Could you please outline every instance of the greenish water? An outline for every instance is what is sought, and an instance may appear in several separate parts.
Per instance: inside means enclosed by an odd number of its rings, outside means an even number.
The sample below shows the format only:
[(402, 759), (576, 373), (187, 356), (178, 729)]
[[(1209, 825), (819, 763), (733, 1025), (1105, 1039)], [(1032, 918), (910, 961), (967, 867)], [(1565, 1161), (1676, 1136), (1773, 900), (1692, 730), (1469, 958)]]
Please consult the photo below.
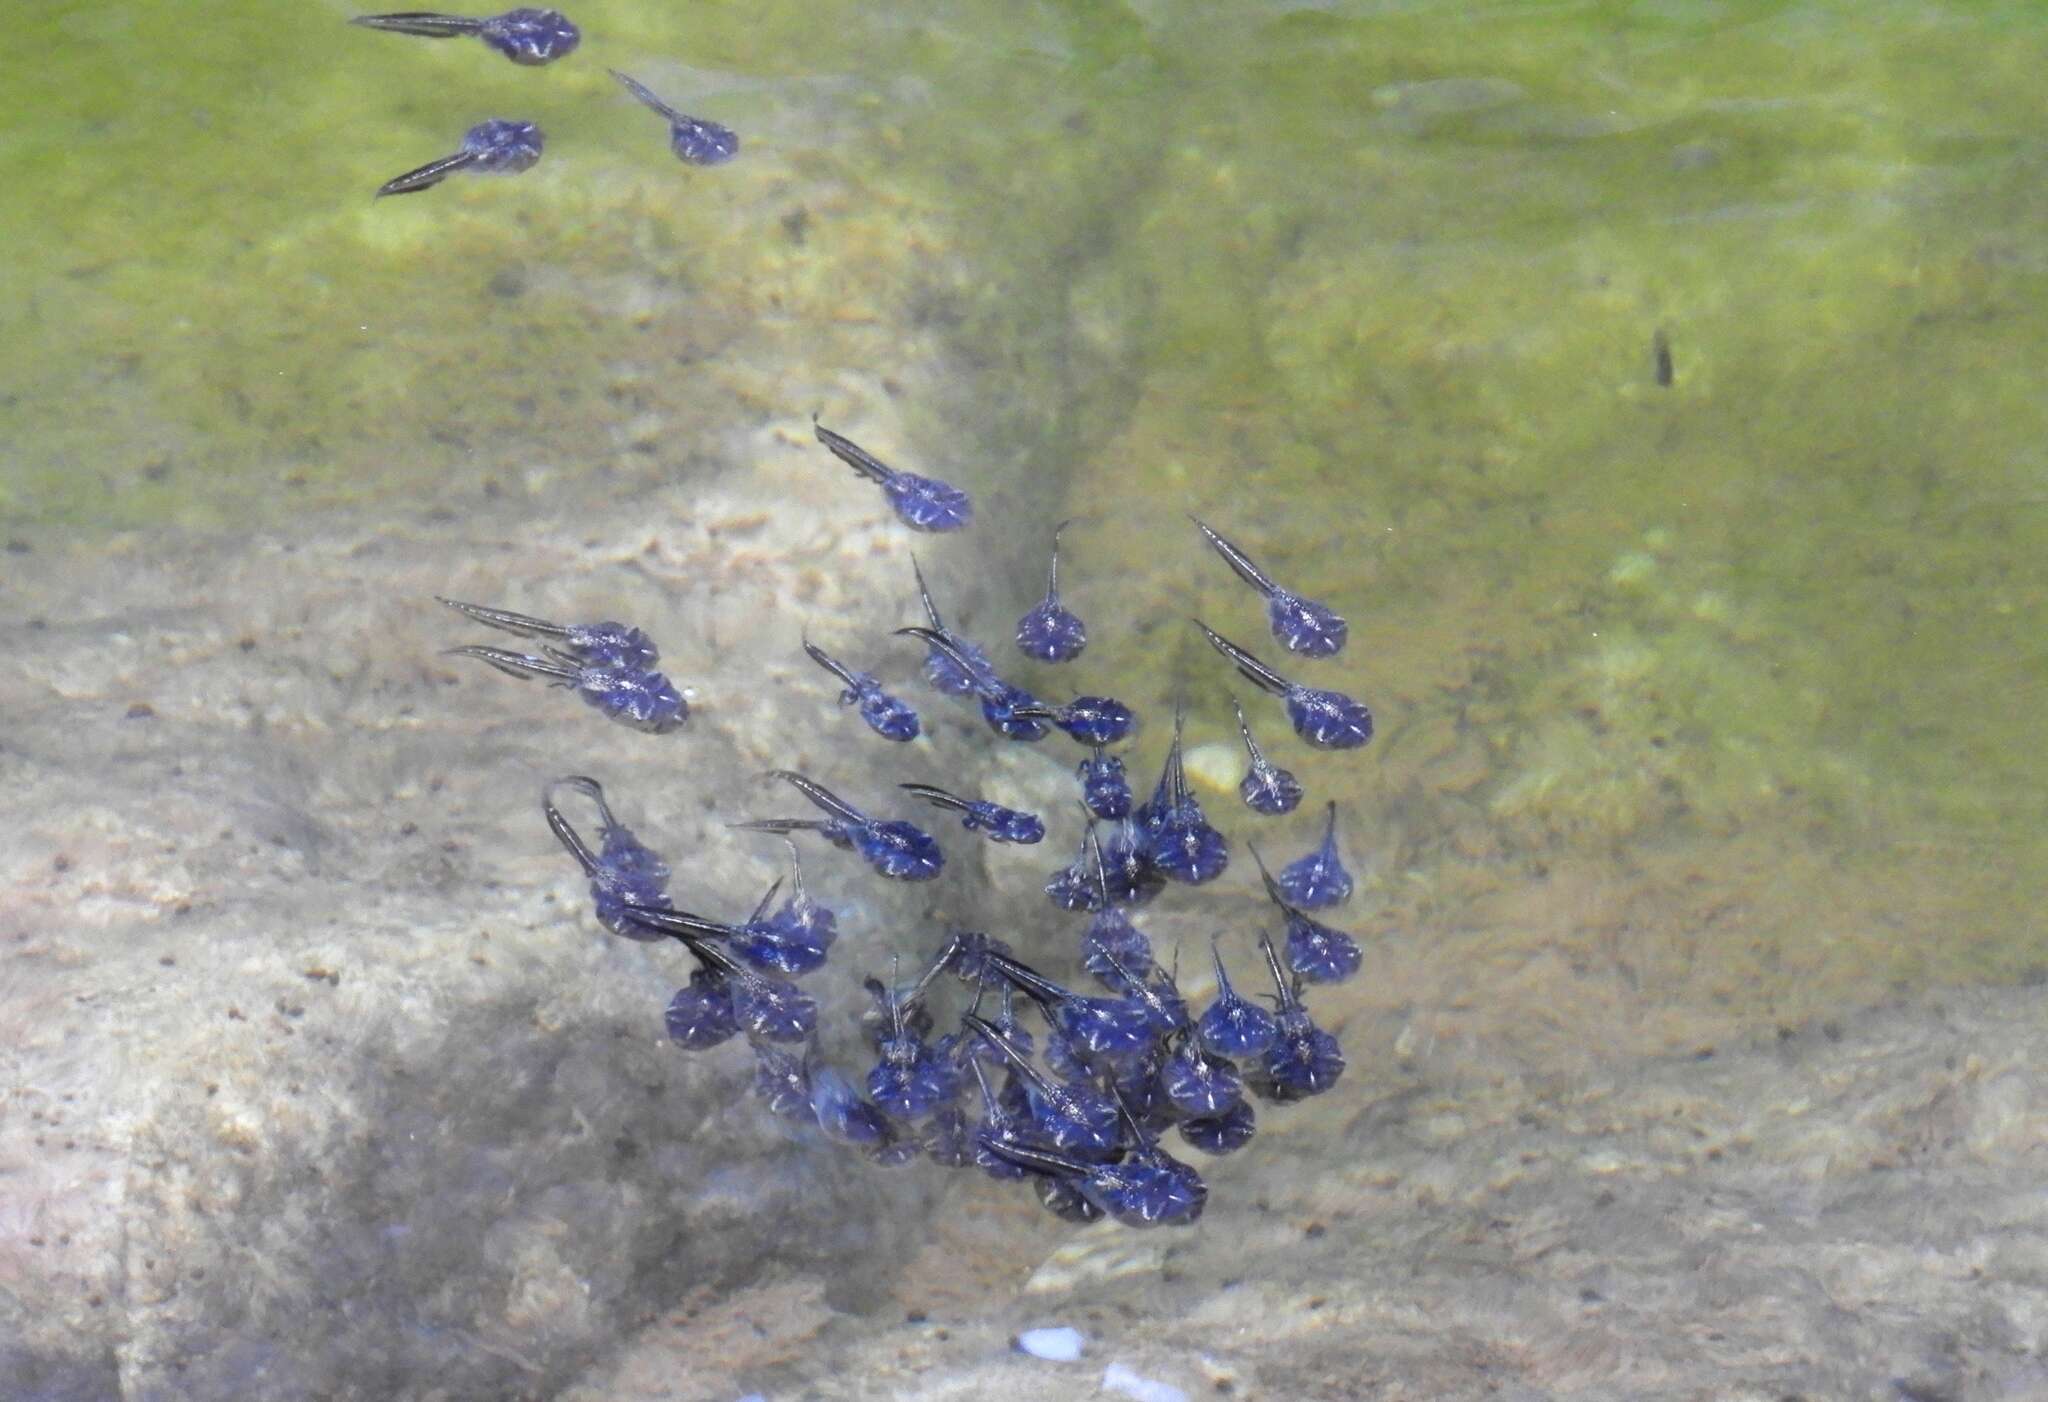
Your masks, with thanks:
[[(1146, 526), (1120, 565), (1175, 607), (1221, 608), (1233, 584), (1153, 558), (1189, 508), (1233, 520), (1290, 579), (1349, 604), (1385, 727), (1382, 761), (1346, 794), (1405, 817), (1380, 888), (1387, 920), (1473, 925), (1529, 870), (1602, 866), (1668, 894), (1648, 914), (1712, 943), (1682, 995), (1768, 1005), (1895, 980), (2028, 976), (2048, 962), (2037, 913), (2047, 874), (2048, 428), (2040, 396), (2048, 226), (2038, 102), (2048, 17), (2029, 4), (861, 4), (581, 5), (585, 50), (536, 73), (475, 50), (354, 32), (340, 6), (55, 6), (15, 23), (0, 75), (15, 114), (0, 150), (0, 213), (11, 269), (0, 297), (0, 514), (10, 529), (273, 525), (328, 506), (417, 513), (539, 474), (629, 490), (703, 467), (678, 423), (745, 424), (810, 408), (777, 401), (777, 363), (803, 363), (811, 384), (875, 344), (912, 345), (939, 373), (908, 396), (908, 432), (978, 464), (994, 493)], [(378, 204), (367, 193), (490, 114), (538, 119), (551, 142), (538, 170)], [(684, 172), (601, 71), (628, 66), (747, 134), (743, 159), (723, 172)], [(1136, 691), (1157, 697), (1196, 668), (1195, 641), (1161, 633)], [(1721, 937), (1687, 882), (1734, 890), (1743, 933)], [(1651, 345), (1663, 333), (1674, 378), (1658, 384)]]
[[(1953, 988), (2048, 981), (2048, 356), (2048, 8), (2036, 3), (1055, 3), (1048, 0), (577, 0), (585, 47), (548, 69), (350, 28), (346, 3), (146, 5), (18, 5), (0, 53), (0, 632), (0, 757), (21, 812), (0, 866), (0, 1256), (0, 1395), (27, 1397), (905, 1395), (971, 1366), (1020, 1399), (1089, 1391), (1087, 1373), (1025, 1375), (1004, 1350), (1011, 1324), (1071, 1322), (1102, 1342), (1087, 1371), (1165, 1338), (1177, 1379), (1263, 1396), (1546, 1395), (1977, 1395), (2039, 1383), (2027, 1154), (2038, 1153), (2026, 999)], [(916, 543), (968, 630), (994, 645), (1040, 585), (1051, 524), (1071, 514), (1062, 578), (1095, 634), (1071, 688), (1114, 691), (1152, 721), (1128, 753), (1143, 784), (1184, 699), (1198, 782), (1236, 779), (1228, 678), (1184, 614), (1265, 648), (1253, 598), (1193, 537), (1195, 511), (1353, 623), (1346, 653), (1301, 675), (1370, 699), (1381, 730), (1362, 754), (1313, 754), (1247, 695), (1262, 741), (1311, 785), (1310, 809), (1274, 824), (1208, 795), (1235, 848), (1227, 879), (1145, 917), (1187, 968), (1219, 926), (1242, 982), (1263, 906), (1242, 839), (1298, 856), (1324, 797), (1341, 801), (1361, 976), (1311, 993), (1351, 1066), (1327, 1100), (1266, 1116), (1195, 1233), (1068, 1232), (1020, 1192), (854, 1162), (743, 1098), (744, 1051), (682, 1057), (660, 1035), (675, 966), (600, 933), (532, 801), (547, 774), (596, 773), (704, 910), (743, 909), (768, 861), (723, 826), (762, 798), (745, 784), (798, 748), (852, 795), (916, 776), (1060, 795), (1070, 752), (1002, 745), (931, 710), (930, 775), (816, 720), (796, 628), (873, 625), (903, 537), (836, 514), (855, 491), (806, 439), (814, 411), (976, 491), (975, 531)], [(605, 598), (617, 581), (697, 698), (689, 732), (653, 742), (432, 651), (457, 640), (437, 591), (528, 609)], [(1034, 890), (1075, 823), (1034, 796), (1055, 829), (1044, 848), (953, 861), (943, 896), (876, 890), (820, 852), (816, 887), (843, 908), (855, 967), (819, 978), (828, 1056), (854, 1041), (855, 972), (910, 971), (944, 919), (984, 920), (1030, 957), (1072, 948)], [(533, 118), (549, 138), (535, 170), (378, 202), (370, 193), (488, 117)], [(744, 134), (731, 166), (685, 170), (607, 64)]]

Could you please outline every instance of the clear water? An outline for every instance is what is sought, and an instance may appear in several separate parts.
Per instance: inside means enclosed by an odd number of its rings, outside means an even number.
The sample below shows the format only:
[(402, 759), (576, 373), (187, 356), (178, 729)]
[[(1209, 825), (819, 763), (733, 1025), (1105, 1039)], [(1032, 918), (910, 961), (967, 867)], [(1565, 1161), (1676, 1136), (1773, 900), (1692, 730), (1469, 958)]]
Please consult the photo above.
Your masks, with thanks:
[[(668, 5), (582, 4), (585, 49), (549, 70), (346, 28), (342, 5), (50, 6), (11, 20), (0, 75), (12, 114), (0, 143), (0, 523), (18, 541), (281, 538), (331, 519), (414, 519), (596, 494), (612, 504), (753, 466), (727, 449), (752, 431), (887, 395), (932, 469), (952, 465), (1001, 522), (983, 563), (1020, 610), (1043, 569), (1040, 526), (1070, 514), (1069, 586), (1132, 646), (1121, 692), (1155, 712), (1182, 693), (1206, 739), (1228, 738), (1214, 663), (1179, 614), (1255, 619), (1240, 585), (1192, 546), (1184, 511), (1227, 525), (1279, 576), (1351, 615), (1346, 680), (1375, 704), (1383, 730), (1364, 760), (1296, 763), (1340, 801), (1367, 886), (1352, 924), (1386, 951), (1345, 1012), (1403, 1047), (1463, 1044), (1535, 1071), (1597, 1054), (1652, 1055), (1946, 985), (2036, 981), (2048, 964), (2039, 912), (2048, 887), (2048, 415), (2040, 390), (2048, 248), (2038, 96), (2048, 21), (2033, 4), (912, 3)], [(373, 203), (380, 181), (444, 152), (487, 115), (539, 120), (550, 146), (534, 172)], [(734, 166), (689, 172), (602, 72), (608, 62), (743, 132)]]

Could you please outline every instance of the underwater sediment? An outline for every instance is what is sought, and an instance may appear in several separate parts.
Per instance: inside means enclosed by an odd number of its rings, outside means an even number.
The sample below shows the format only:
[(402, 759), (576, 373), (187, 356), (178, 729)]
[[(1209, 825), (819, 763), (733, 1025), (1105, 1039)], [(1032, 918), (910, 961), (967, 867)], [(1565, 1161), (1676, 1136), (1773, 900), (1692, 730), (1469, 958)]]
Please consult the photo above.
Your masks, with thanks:
[[(1183, 1386), (1300, 1396), (1477, 1396), (1506, 1376), (1537, 1393), (1694, 1396), (1703, 1379), (1836, 1396), (1858, 1378), (1948, 1376), (1966, 1397), (2021, 1384), (2038, 1357), (2030, 1274), (2045, 1231), (2027, 1168), (2044, 1134), (2030, 995), (1950, 991), (1856, 1013), (1733, 1013), (1681, 978), (1628, 1001), (1599, 991), (1677, 964), (1680, 934), (1649, 923), (1655, 883), (1623, 899), (1568, 867), (1536, 883), (1513, 870), (1454, 910), (1371, 895), (1366, 974), (1317, 998), (1354, 1059), (1343, 1093), (1269, 1118), (1257, 1153), (1211, 1167), (1218, 1196), (1198, 1231), (1166, 1241), (1101, 1226), (1075, 1236), (999, 1186), (877, 1171), (774, 1128), (745, 1097), (746, 1059), (679, 1056), (659, 1024), (677, 961), (599, 932), (533, 801), (564, 760), (631, 780), (642, 827), (679, 853), (677, 892), (755, 891), (783, 860), (722, 831), (771, 763), (883, 778), (895, 746), (845, 743), (824, 676), (760, 619), (794, 597), (815, 630), (882, 631), (908, 563), (884, 513), (791, 508), (776, 478), (809, 470), (798, 435), (761, 441), (756, 469), (573, 523), (525, 508), (263, 538), (38, 543), (11, 579), (8, 778), (24, 816), (7, 849), (5, 1215), (4, 1364), (34, 1397), (355, 1396), (828, 1396), (1069, 1395), (1076, 1383), (1007, 1352), (1007, 1329), (1070, 1322), (1100, 1342), (1089, 1357)], [(646, 738), (435, 653), (448, 631), (436, 589), (656, 620), (695, 709), (687, 733)], [(956, 897), (1029, 949), (1054, 925), (1035, 874), (972, 847)], [(921, 896), (815, 869), (850, 898), (843, 943), (871, 965), (933, 914)], [(953, 750), (1020, 795), (1066, 793), (1070, 758), (964, 741)], [(1198, 918), (1166, 904), (1150, 927), (1162, 946), (1205, 943), (1213, 920), (1255, 922), (1262, 898), (1242, 871)], [(1405, 820), (1398, 805), (1352, 839), (1387, 875)], [(1520, 910), (1475, 964), (1459, 930), (1488, 903)], [(1015, 601), (959, 577), (962, 624), (1014, 615)], [(236, 612), (164, 603), (199, 596), (242, 600)], [(1470, 893), (1487, 866), (1440, 863)], [(723, 704), (729, 677), (751, 678), (743, 708)], [(857, 992), (840, 988), (826, 1016), (852, 1017)], [(1531, 894), (1565, 907), (1552, 927)]]

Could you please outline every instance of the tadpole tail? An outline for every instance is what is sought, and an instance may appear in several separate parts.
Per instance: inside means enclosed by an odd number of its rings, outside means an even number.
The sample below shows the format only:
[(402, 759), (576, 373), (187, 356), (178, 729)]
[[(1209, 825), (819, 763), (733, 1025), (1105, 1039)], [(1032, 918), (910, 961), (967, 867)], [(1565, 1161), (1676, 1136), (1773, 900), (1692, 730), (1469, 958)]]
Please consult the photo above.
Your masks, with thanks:
[(843, 436), (822, 426), (814, 419), (814, 433), (818, 441), (849, 467), (871, 482), (884, 483), (895, 477), (896, 472), (867, 451)]
[(1061, 1154), (1016, 1143), (1006, 1142), (994, 1135), (984, 1131), (977, 1135), (978, 1145), (990, 1155), (1031, 1173), (1046, 1177), (1076, 1178), (1085, 1176), (1088, 1170), (1078, 1161)]
[(942, 809), (958, 812), (968, 812), (971, 806), (968, 801), (935, 786), (920, 783), (907, 782), (899, 784), (899, 788), (925, 800)]
[[(978, 693), (986, 686), (988, 678), (987, 669), (979, 666), (969, 659), (952, 636), (943, 629), (918, 627), (905, 627), (894, 630), (895, 635), (915, 637), (926, 644), (928, 648), (946, 657), (973, 685)], [(1030, 709), (1043, 709), (1038, 707), (1016, 707), (1014, 711), (1020, 712)]]
[(623, 906), (633, 920), (648, 927), (672, 934), (686, 934), (707, 938), (722, 938), (734, 933), (734, 926), (688, 912), (626, 902)]
[(820, 809), (849, 824), (865, 824), (868, 820), (866, 816), (820, 784), (797, 772), (788, 770), (772, 770), (765, 777), (781, 779), (789, 783)]
[(468, 603), (436, 595), (436, 600), (476, 622), (521, 636), (554, 639), (566, 639), (572, 631), (566, 626), (510, 611)]
[(965, 1014), (962, 1019), (963, 1024), (999, 1053), (1017, 1075), (1041, 1093), (1049, 1093), (1053, 1087), (1042, 1071), (1010, 1041), (1008, 1037), (986, 1020), (975, 1014)]
[(1292, 688), (1285, 677), (1244, 648), (1222, 637), (1196, 617), (1192, 621), (1216, 650), (1234, 663), (1241, 675), (1267, 694), (1284, 697)]
[(911, 558), (919, 596), (932, 630), (943, 633), (944, 626), (939, 613), (933, 600), (915, 554)]
[(553, 794), (559, 788), (573, 788), (591, 797), (597, 806), (601, 822), (607, 829), (615, 825), (602, 794), (602, 787), (596, 780), (587, 776), (571, 775), (557, 778), (545, 786), (543, 792), (543, 813), (550, 830), (588, 876), (596, 876), (599, 865), (598, 859), (555, 804)]
[(1263, 762), (1263, 754), (1251, 732), (1240, 703), (1236, 697), (1232, 696), (1231, 701), (1241, 735), (1255, 770)]
[(1006, 956), (991, 953), (987, 958), (987, 964), (1047, 1012), (1072, 995), (1068, 991), (1028, 966)]
[(1248, 840), (1246, 845), (1259, 871), (1264, 888), (1272, 902), (1284, 911), (1292, 912), (1294, 908), (1287, 899), (1286, 895), (1272, 875), (1254, 844)]
[(581, 675), (579, 669), (566, 663), (488, 646), (470, 645), (443, 651), (443, 656), (466, 656), (478, 659), (506, 674), (521, 679), (542, 678), (572, 686)]
[(430, 12), (396, 12), (352, 17), (349, 23), (366, 28), (421, 37), (444, 39), (479, 34), (486, 23), (480, 19)]
[(1268, 597), (1278, 589), (1275, 581), (1250, 559), (1241, 548), (1214, 531), (1199, 519), (1190, 514), (1189, 518), (1212, 547), (1240, 579)]
[(474, 153), (463, 151), (411, 170), (384, 183), (376, 192), (377, 198), (421, 192), (437, 185), (450, 176), (474, 164), (478, 158)]
[(1283, 967), (1279, 953), (1268, 933), (1262, 931), (1260, 935), (1260, 947), (1275, 985), (1279, 1008), (1284, 1012), (1296, 1006), (1298, 1002), (1299, 985)]
[(753, 924), (758, 922), (765, 916), (782, 886), (782, 877), (777, 877), (765, 893), (750, 916), (748, 923)]
[(607, 69), (611, 76), (639, 102), (674, 123), (685, 120), (682, 114), (665, 102), (644, 85), (628, 75), (615, 69)]
[(806, 638), (802, 638), (802, 647), (808, 657), (818, 665), (827, 671), (849, 688), (856, 687), (855, 679), (850, 668), (829, 655)]

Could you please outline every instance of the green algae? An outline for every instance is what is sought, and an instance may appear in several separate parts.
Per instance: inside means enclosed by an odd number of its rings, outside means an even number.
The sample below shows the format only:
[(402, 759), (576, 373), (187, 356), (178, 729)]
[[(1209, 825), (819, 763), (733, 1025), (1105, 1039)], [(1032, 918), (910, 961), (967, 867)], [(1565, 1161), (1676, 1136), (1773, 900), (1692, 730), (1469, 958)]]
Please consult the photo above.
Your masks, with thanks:
[[(1094, 37), (1132, 24), (1052, 15), (982, 26), (937, 8), (727, 9), (694, 13), (686, 35), (656, 6), (585, 7), (586, 51), (545, 71), (521, 70), (468, 43), (422, 44), (346, 29), (335, 14), (285, 24), (266, 6), (214, 7), (202, 26), (169, 11), (34, 17), (0, 66), (36, 122), (0, 152), (16, 288), (0, 307), (0, 430), (16, 448), (0, 492), (0, 516), (27, 524), (274, 521), (313, 502), (443, 501), (499, 471), (538, 463), (565, 474), (614, 470), (622, 419), (651, 407), (672, 422), (698, 407), (691, 386), (647, 388), (667, 368), (692, 365), (748, 334), (760, 360), (832, 365), (833, 326), (891, 325), (969, 349), (961, 382), (978, 383), (975, 365), (1012, 382), (1011, 419), (986, 425), (998, 456), (1050, 456), (1079, 384), (1029, 366), (1027, 389), (1009, 371), (1065, 337), (1034, 287), (1061, 272), (1037, 248), (1054, 229), (1084, 230), (1109, 197), (1118, 166), (1075, 153), (1076, 102), (1047, 100), (1078, 55), (1106, 62), (1115, 44)], [(451, 148), (467, 125), (489, 113), (536, 118), (551, 142), (540, 167), (515, 181), (459, 179), (425, 197), (372, 204), (366, 195), (391, 172)], [(692, 173), (668, 158), (660, 125), (616, 92), (592, 53), (632, 68), (742, 127), (748, 158), (725, 171)], [(1007, 277), (964, 272), (959, 257), (1003, 206), (1035, 216), (1006, 225), (1021, 266)], [(759, 362), (720, 389), (759, 402), (786, 376)], [(1019, 122), (960, 124), (952, 105), (967, 91)], [(956, 422), (963, 397), (919, 410), (934, 434)], [(824, 335), (775, 337), (776, 327), (822, 326)]]
[[(1243, 642), (1262, 641), (1248, 594), (1192, 545), (1183, 509), (1251, 540), (1276, 573), (1353, 614), (1354, 654), (1311, 678), (1355, 687), (1381, 710), (1381, 761), (1318, 768), (1338, 797), (1373, 806), (1421, 791), (1426, 821), (1489, 834), (1442, 864), (1793, 834), (1906, 909), (1926, 889), (1953, 938), (1904, 961), (1871, 958), (1882, 932), (1834, 940), (1842, 958), (1931, 978), (2021, 974), (2045, 955), (2026, 918), (2048, 884), (2048, 745), (2038, 713), (2048, 674), (2048, 429), (2039, 395), (2047, 198), (2034, 98), (2048, 27), (2036, 8), (1766, 3), (1499, 7), (1265, 4), (708, 6), (681, 28), (662, 6), (589, 6), (585, 52), (539, 73), (475, 49), (282, 27), (268, 7), (214, 6), (205, 25), (148, 9), (29, 19), (0, 73), (34, 117), (0, 147), (0, 200), (16, 274), (0, 302), (0, 517), (14, 524), (265, 523), (321, 501), (406, 510), (537, 472), (633, 491), (700, 463), (685, 425), (790, 416), (789, 393), (856, 365), (911, 382), (907, 432), (976, 463), (1005, 515), (1089, 514), (1124, 586), (1106, 607), (1122, 626), (1196, 611)], [(489, 114), (538, 118), (550, 154), (518, 181), (457, 181), (420, 199), (370, 204), (366, 192)], [(742, 127), (746, 156), (716, 175), (676, 168), (654, 123), (609, 89), (612, 60)], [(1200, 728), (1226, 723), (1218, 661), (1182, 623), (1144, 630), (1123, 690), (1154, 707), (1184, 693)], [(1042, 565), (1020, 545), (1002, 564), (1022, 589)], [(1651, 344), (1671, 346), (1674, 383), (1655, 383)]]
[[(1263, 559), (1293, 585), (1349, 607), (1367, 660), (1345, 678), (1379, 703), (1389, 747), (1451, 719), (1484, 735), (1492, 769), (1472, 798), (1509, 851), (1619, 851), (1768, 830), (1794, 835), (1884, 892), (1802, 977), (1839, 991), (1882, 969), (1919, 979), (2029, 973), (2048, 953), (2030, 918), (2048, 875), (2048, 752), (2036, 704), (2047, 676), (2037, 620), (2047, 581), (2039, 372), (2040, 195), (2023, 77), (2048, 31), (2015, 8), (1979, 15), (1769, 6), (1578, 27), (1548, 11), (1464, 25), (1445, 15), (1287, 15), (1252, 39), (1226, 24), (1163, 65), (1216, 75), (1216, 102), (1185, 112), (1133, 219), (1149, 298), (1133, 414), (1080, 472), (1071, 505), (1158, 523), (1169, 574), (1203, 567), (1172, 510), (1185, 505), (1259, 538)], [(1214, 572), (1155, 592), (1256, 643), (1250, 600)], [(1200, 644), (1184, 637), (1148, 651), (1152, 699), (1219, 672)], [(1396, 757), (1378, 774), (1336, 776), (1338, 794), (1376, 808), (1427, 773)], [(1944, 890), (1941, 940), (1897, 948), (1894, 915), (1924, 907), (1915, 888)], [(1661, 333), (1673, 349), (1675, 383), (1655, 383), (1650, 344)], [(1213, 683), (1192, 698), (1209, 727), (1228, 714)]]

